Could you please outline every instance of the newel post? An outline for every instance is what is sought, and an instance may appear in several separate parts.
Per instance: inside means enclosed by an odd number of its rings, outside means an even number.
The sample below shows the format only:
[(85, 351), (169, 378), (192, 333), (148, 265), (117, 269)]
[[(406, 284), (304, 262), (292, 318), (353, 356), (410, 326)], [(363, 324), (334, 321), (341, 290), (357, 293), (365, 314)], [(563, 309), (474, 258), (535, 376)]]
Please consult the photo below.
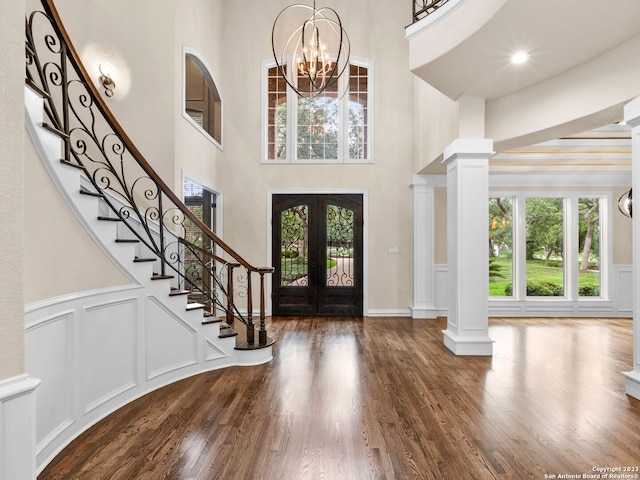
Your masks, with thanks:
[(260, 316), (259, 339), (259, 344), (267, 344), (267, 333), (265, 323), (265, 316), (266, 318), (265, 309), (265, 273), (270, 273), (272, 269), (264, 270), (260, 269), (259, 271), (260, 279)]
[(247, 289), (247, 343), (252, 346), (255, 342), (255, 328), (253, 320), (253, 313), (252, 274), (251, 270), (247, 268), (247, 280), (248, 284)]

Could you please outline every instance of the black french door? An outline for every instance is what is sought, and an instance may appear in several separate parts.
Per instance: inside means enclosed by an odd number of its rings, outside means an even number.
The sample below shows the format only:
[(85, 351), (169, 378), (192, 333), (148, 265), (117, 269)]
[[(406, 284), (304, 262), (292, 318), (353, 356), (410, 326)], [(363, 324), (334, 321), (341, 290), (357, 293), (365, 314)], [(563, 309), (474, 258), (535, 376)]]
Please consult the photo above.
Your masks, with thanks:
[(273, 277), (272, 302), (273, 315), (302, 315), (363, 316), (363, 197), (359, 194), (279, 194), (272, 198), (273, 244), (272, 258), (275, 269)]

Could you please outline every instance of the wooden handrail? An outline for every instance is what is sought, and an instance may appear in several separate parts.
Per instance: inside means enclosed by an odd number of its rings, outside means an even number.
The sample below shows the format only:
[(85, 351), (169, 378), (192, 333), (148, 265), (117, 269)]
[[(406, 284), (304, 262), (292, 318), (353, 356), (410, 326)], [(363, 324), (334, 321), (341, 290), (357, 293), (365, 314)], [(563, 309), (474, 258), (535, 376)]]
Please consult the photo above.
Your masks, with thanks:
[[(151, 166), (113, 115), (83, 64), (62, 22), (53, 0), (40, 0), (44, 11), (36, 10), (26, 17), (26, 84), (43, 97), (46, 122), (42, 126), (62, 139), (64, 149), (62, 162), (82, 169), (96, 190), (95, 194), (112, 210), (116, 217), (105, 219), (122, 221), (131, 231), (160, 261), (159, 273), (154, 274), (154, 279), (172, 279), (164, 268), (171, 268), (178, 276), (178, 288), (187, 283), (194, 289), (190, 291), (193, 296), (206, 298), (205, 303), (225, 309), (229, 324), (237, 317), (247, 328), (247, 343), (253, 346), (253, 299), (252, 274), (260, 275), (260, 343), (266, 347), (264, 276), (273, 272), (271, 267), (255, 267), (220, 238), (190, 209), (180, 199)], [(238, 275), (239, 291), (243, 289), (248, 293), (246, 318), (238, 309), (234, 300), (234, 269), (244, 267), (247, 276)], [(42, 17), (46, 18), (46, 29), (41, 36), (35, 34), (35, 23)], [(226, 272), (228, 286), (223, 286), (215, 266), (222, 266), (218, 273)], [(226, 307), (211, 287), (215, 283), (221, 295), (226, 297)], [(214, 245), (223, 252), (224, 258), (210, 251)]]
[[(241, 267), (240, 263), (229, 262), (229, 261), (210, 252), (194, 244), (183, 238), (179, 238), (178, 241), (187, 247), (191, 250), (197, 252), (203, 256), (211, 259), (217, 262), (227, 265), (231, 266), (233, 268)], [(255, 272), (259, 272), (262, 268), (257, 268)]]

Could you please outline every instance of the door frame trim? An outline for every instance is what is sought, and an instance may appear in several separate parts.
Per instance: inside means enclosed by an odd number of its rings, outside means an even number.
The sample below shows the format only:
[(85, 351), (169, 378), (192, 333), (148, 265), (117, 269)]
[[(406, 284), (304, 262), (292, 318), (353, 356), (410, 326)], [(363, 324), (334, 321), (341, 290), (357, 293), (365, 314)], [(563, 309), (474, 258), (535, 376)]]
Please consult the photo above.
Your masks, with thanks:
[[(331, 189), (315, 188), (311, 189), (297, 188), (284, 188), (282, 189), (268, 189), (266, 205), (267, 232), (266, 265), (273, 267), (272, 256), (272, 236), (273, 232), (272, 223), (272, 211), (273, 195), (282, 194), (293, 194), (320, 195), (324, 194), (343, 195), (349, 194), (362, 195), (363, 207), (363, 230), (362, 234), (363, 238), (363, 273), (363, 283), (362, 287), (363, 291), (363, 316), (368, 316), (368, 217), (368, 189)], [(267, 315), (272, 315), (272, 302), (271, 298), (272, 288), (272, 276), (268, 275), (266, 283), (266, 311)]]

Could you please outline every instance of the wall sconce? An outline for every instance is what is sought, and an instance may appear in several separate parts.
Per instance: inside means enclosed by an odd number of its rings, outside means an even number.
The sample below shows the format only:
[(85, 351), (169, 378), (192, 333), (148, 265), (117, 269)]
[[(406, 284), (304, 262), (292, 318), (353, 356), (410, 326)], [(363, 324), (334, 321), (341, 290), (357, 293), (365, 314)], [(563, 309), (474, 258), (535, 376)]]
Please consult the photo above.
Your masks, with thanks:
[(632, 218), (632, 188), (626, 192), (619, 198), (618, 203), (618, 208), (621, 213), (628, 217)]
[(113, 79), (116, 73), (115, 67), (109, 63), (103, 62), (99, 64), (99, 69), (100, 73), (99, 80), (101, 84), (105, 91), (105, 94), (108, 98), (113, 96), (116, 85)]

